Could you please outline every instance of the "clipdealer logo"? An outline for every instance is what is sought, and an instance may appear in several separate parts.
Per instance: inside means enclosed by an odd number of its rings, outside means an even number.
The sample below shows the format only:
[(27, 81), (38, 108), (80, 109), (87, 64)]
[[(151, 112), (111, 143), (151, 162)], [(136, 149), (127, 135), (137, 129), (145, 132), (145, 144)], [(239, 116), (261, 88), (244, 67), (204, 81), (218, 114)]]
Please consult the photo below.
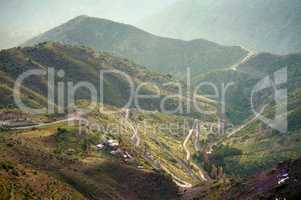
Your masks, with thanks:
[[(272, 76), (267, 76), (261, 79), (255, 86), (252, 91), (251, 96), (251, 106), (252, 110), (256, 117), (270, 127), (283, 133), (286, 133), (288, 128), (287, 115), (287, 89), (282, 87), (287, 81), (287, 66), (273, 73)], [(272, 120), (263, 114), (265, 109), (270, 104), (265, 104), (261, 108), (259, 112), (255, 107), (255, 97), (256, 93), (262, 92), (267, 89), (272, 89), (272, 98), (275, 103), (274, 108), (274, 117)]]

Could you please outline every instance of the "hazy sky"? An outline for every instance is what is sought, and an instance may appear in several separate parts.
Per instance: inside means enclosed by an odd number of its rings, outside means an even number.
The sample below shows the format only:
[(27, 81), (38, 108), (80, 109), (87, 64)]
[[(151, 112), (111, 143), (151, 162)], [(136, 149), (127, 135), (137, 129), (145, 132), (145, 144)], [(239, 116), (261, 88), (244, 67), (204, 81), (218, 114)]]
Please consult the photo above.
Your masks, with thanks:
[(178, 0), (0, 0), (0, 48), (8, 48), (17, 45), (30, 38), (36, 35), (67, 21), (68, 20), (79, 15), (86, 15), (110, 19), (121, 22), (132, 24), (134, 24), (145, 17), (157, 12), (172, 3)]

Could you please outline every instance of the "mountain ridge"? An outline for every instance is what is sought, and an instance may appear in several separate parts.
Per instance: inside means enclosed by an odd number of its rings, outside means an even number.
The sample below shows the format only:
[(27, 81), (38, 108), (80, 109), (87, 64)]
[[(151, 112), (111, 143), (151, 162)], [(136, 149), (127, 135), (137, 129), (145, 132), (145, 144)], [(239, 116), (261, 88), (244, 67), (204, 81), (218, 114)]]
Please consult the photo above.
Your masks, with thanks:
[(237, 46), (224, 46), (202, 39), (198, 39), (190, 41), (185, 41), (176, 39), (166, 38), (154, 35), (144, 31), (131, 25), (118, 23), (108, 20), (85, 16), (79, 16), (35, 38), (24, 43), (22, 46), (29, 46), (43, 42), (48, 41), (60, 42), (64, 44), (82, 45), (93, 48), (100, 51), (106, 51), (120, 57), (127, 58), (133, 60), (137, 63), (145, 66), (150, 69), (165, 73), (177, 73), (178, 77), (182, 77), (182, 73), (186, 72), (186, 68), (190, 67), (193, 72), (197, 73), (214, 70), (220, 68), (226, 68), (234, 64), (246, 55), (247, 51)]
[(301, 30), (300, 18), (301, 10), (301, 6), (300, 1), (296, 0), (282, 1), (284, 0), (269, 0), (263, 2), (259, 0), (251, 1), (228, 0), (216, 1), (207, 0), (201, 1), (194, 0), (182, 1), (181, 0), (140, 22), (137, 26), (153, 33), (160, 33), (161, 35), (183, 39), (204, 38), (226, 45), (242, 45), (259, 52), (268, 52), (284, 54), (301, 52), (301, 42), (298, 36)]

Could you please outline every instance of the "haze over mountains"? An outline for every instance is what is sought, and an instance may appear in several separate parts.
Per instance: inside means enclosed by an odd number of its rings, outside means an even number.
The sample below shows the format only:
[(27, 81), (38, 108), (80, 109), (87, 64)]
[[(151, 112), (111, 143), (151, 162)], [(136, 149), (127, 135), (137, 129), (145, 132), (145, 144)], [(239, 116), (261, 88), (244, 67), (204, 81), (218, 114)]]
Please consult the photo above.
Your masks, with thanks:
[(145, 17), (155, 12), (176, 1), (177, 0), (166, 0), (163, 2), (159, 0), (148, 1), (134, 0), (85, 0), (83, 4), (83, 0), (53, 0), (49, 1), (27, 0), (16, 0), (4, 1), (4, 0), (0, 2), (0, 24), (1, 28), (0, 33), (0, 49), (5, 48), (11, 48), (35, 36), (79, 15), (83, 14), (110, 19), (122, 22), (134, 24)]
[(301, 29), (301, 2), (298, 0), (233, 0), (221, 0), (217, 1), (211, 0), (186, 0), (178, 2), (140, 22), (138, 26), (153, 33), (169, 37), (184, 39), (189, 40), (197, 38), (205, 38), (212, 41), (227, 45), (241, 45), (249, 49), (260, 52), (264, 51), (284, 54), (289, 53), (300, 52), (301, 41), (300, 37)]
[[(291, 53), (300, 50), (300, 3), (296, 0), (219, 0), (188, 0), (179, 2), (142, 22), (142, 27), (157, 34), (150, 33), (134, 26), (101, 18), (82, 15), (25, 42), (20, 46), (0, 51), (0, 200), (21, 199), (47, 199), (68, 200), (79, 199), (100, 200), (219, 200), (246, 199), (293, 200), (301, 198), (301, 106), (301, 53)], [(83, 9), (89, 14), (102, 10), (117, 17), (133, 19), (138, 12), (142, 16), (145, 10), (157, 8), (163, 5), (149, 3), (139, 8), (143, 1), (129, 0), (137, 12), (126, 15), (118, 5), (126, 5), (127, 1), (113, 0), (117, 5), (113, 11), (106, 7), (111, 2), (90, 0)], [(23, 73), (33, 69), (45, 72), (54, 69), (54, 85), (49, 85), (50, 74), (27, 77), (22, 83), (20, 92), (15, 89), (15, 81)], [(54, 113), (32, 114), (17, 105), (14, 98), (20, 94), (21, 100), (28, 106), (35, 108), (47, 107), (47, 103), (54, 103)], [(70, 13), (62, 14), (65, 8), (76, 8), (82, 1), (56, 1), (46, 4), (59, 8), (56, 15), (67, 19)], [(38, 13), (51, 10), (35, 0), (29, 0), (27, 5), (30, 9), (41, 8)], [(187, 68), (191, 70), (192, 85), (184, 81)], [(100, 77), (102, 70), (112, 70), (112, 73)], [(49, 91), (54, 92), (54, 98), (48, 98)], [(41, 14), (41, 20), (45, 22), (48, 18)], [(92, 102), (96, 105), (92, 108), (86, 108)], [(10, 16), (10, 9), (6, 9), (6, 16)], [(17, 0), (13, 0), (10, 5), (16, 5)], [(285, 55), (278, 55), (274, 53), (290, 53)], [(167, 0), (164, 5), (175, 0)], [(96, 90), (90, 92), (90, 86)]]
[(246, 56), (247, 51), (237, 46), (233, 47), (220, 45), (203, 39), (199, 39), (191, 41), (186, 41), (160, 37), (150, 34), (135, 27), (129, 25), (118, 23), (108, 20), (84, 16), (80, 16), (72, 20), (24, 43), (23, 46), (27, 46), (36, 44), (47, 41), (52, 41), (75, 45), (82, 45), (93, 48), (100, 51), (106, 51), (120, 57), (124, 57), (132, 60), (150, 69), (165, 73), (175, 74), (179, 77), (183, 78), (183, 74), (189, 66), (194, 74), (198, 73), (202, 73), (214, 70), (228, 67), (238, 62)]
[[(288, 130), (290, 134), (286, 139), (290, 146), (289, 150), (292, 154), (285, 154), (285, 145), (276, 143), (283, 137), (277, 132), (268, 145), (264, 147), (263, 142), (272, 135), (257, 136), (256, 131), (264, 132), (270, 128), (261, 129), (262, 125), (259, 120), (254, 121), (229, 139), (225, 138), (212, 155), (212, 159), (207, 164), (201, 163), (203, 167), (214, 165), (222, 166), (227, 174), (251, 175), (263, 168), (268, 169), (280, 161), (292, 158), (299, 154), (298, 146), (299, 142), (294, 140), (298, 135), (300, 110), (293, 106), (299, 104), (300, 91), (297, 90), (301, 83), (299, 65), (301, 61), (301, 54), (292, 54), (285, 56), (280, 56), (267, 53), (260, 53), (248, 57), (249, 52), (239, 47), (222, 46), (202, 39), (186, 41), (159, 37), (148, 33), (129, 25), (122, 24), (102, 19), (85, 16), (80, 16), (25, 43), (24, 46), (30, 46), (47, 41), (55, 41), (63, 44), (82, 45), (102, 51), (107, 51), (121, 57), (129, 58), (145, 65), (150, 69), (166, 73), (181, 72), (175, 76), (181, 78), (187, 66), (192, 67), (194, 82), (210, 82), (218, 86), (233, 82), (234, 86), (229, 88), (226, 95), (226, 111), (225, 115), (227, 122), (239, 125), (247, 123), (253, 114), (250, 100), (253, 87), (263, 78), (280, 69), (287, 68), (288, 72), (288, 80), (286, 84), (289, 96), (288, 101), (289, 105), (287, 113), (288, 117)], [(269, 89), (259, 94), (254, 102), (258, 108), (267, 103), (268, 107), (264, 110), (264, 114), (272, 116), (275, 109), (275, 102), (271, 101), (273, 94)], [(238, 154), (219, 156), (220, 151), (228, 151), (223, 148), (224, 143), (240, 152), (249, 152), (249, 156), (245, 156), (249, 163), (238, 160), (244, 155)], [(250, 145), (256, 149), (255, 153), (262, 154), (262, 159), (253, 159), (254, 155), (249, 150)], [(246, 146), (240, 146), (234, 138), (239, 138), (240, 141), (247, 142)], [(267, 146), (273, 146), (278, 149), (282, 149), (283, 153), (268, 149)], [(210, 94), (210, 90), (202, 89), (201, 94)], [(121, 99), (110, 95), (109, 100)], [(246, 132), (250, 139), (244, 140)], [(205, 169), (210, 172), (213, 168), (209, 167)], [(111, 82), (113, 86), (117, 83)], [(249, 59), (244, 60), (245, 56)]]

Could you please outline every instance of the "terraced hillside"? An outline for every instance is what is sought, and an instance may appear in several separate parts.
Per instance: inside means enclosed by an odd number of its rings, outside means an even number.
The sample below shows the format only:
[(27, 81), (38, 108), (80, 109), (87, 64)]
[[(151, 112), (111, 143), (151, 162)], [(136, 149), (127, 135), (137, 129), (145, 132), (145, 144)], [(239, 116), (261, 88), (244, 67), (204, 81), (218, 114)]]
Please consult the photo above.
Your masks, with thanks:
[[(259, 81), (266, 77), (274, 78), (274, 71), (283, 70), (280, 75), (279, 78), (286, 76), (287, 80), (286, 82), (276, 87), (285, 89), (286, 87), (288, 94), (293, 94), (300, 86), (301, 81), (300, 77), (301, 73), (300, 69), (301, 59), (301, 54), (292, 54), (281, 56), (268, 53), (261, 53), (250, 58), (236, 67), (235, 69), (217, 70), (217, 71), (204, 74), (196, 78), (197, 81), (202, 82), (211, 82), (218, 86), (218, 87), (223, 84), (232, 84), (228, 89), (225, 97), (226, 107), (226, 114), (232, 123), (237, 124), (241, 123), (249, 118), (253, 114), (251, 108), (251, 95), (253, 89)], [(272, 88), (268, 88), (254, 95), (255, 108), (258, 108), (264, 104), (274, 103), (269, 97), (273, 94)], [(204, 94), (208, 94), (212, 93), (212, 88), (206, 88), (204, 87), (202, 91)], [(293, 95), (289, 95), (288, 102), (295, 101)], [(222, 90), (218, 88), (220, 92)]]
[[(86, 115), (82, 116), (85, 120), (74, 124), (64, 123), (52, 124), (23, 129), (19, 127), (19, 130), (8, 129), (1, 132), (1, 158), (2, 168), (0, 172), (2, 192), (8, 199), (13, 196), (36, 198), (51, 197), (55, 199), (142, 199), (178, 199), (178, 187), (189, 187), (210, 178), (204, 170), (196, 165), (190, 160), (186, 161), (186, 153), (182, 145), (186, 135), (181, 126), (191, 127), (193, 118), (164, 114), (159, 112), (139, 111), (135, 109), (124, 111), (116, 107), (106, 106), (106, 113), (97, 109)], [(116, 153), (108, 149), (100, 149), (96, 146), (110, 140), (118, 140), (119, 146)], [(189, 142), (189, 147), (194, 153), (193, 142)], [(43, 180), (41, 187), (35, 187), (35, 183), (41, 182)], [(66, 193), (54, 193), (61, 190), (66, 190)], [(115, 111), (115, 114), (107, 114), (108, 111)], [(128, 155), (126, 159), (123, 155)]]
[[(208, 171), (212, 170), (212, 165), (217, 166), (222, 166), (227, 175), (242, 176), (251, 175), (263, 170), (270, 169), (273, 165), (286, 160), (298, 158), (301, 154), (300, 147), (300, 102), (300, 71), (299, 66), (301, 58), (299, 54), (293, 54), (285, 56), (278, 56), (270, 54), (260, 54), (245, 63), (241, 64), (236, 70), (212, 73), (206, 78), (217, 81), (234, 81), (235, 85), (229, 90), (228, 97), (228, 103), (229, 105), (227, 113), (229, 118), (234, 122), (238, 119), (241, 124), (226, 136), (217, 140), (212, 142), (213, 150), (206, 161), (202, 155), (196, 156), (196, 159), (206, 167)], [(287, 102), (286, 111), (276, 114), (276, 109), (286, 104), (282, 101), (276, 103), (272, 98), (273, 92), (273, 88), (263, 90), (254, 98), (255, 108), (259, 108), (265, 105), (262, 115), (270, 119), (274, 119), (279, 116), (282, 120), (277, 123), (287, 122), (287, 131), (278, 131), (272, 128), (267, 124), (252, 115), (250, 104), (250, 95), (253, 88), (259, 81), (268, 76), (272, 78), (275, 72), (282, 69), (287, 69), (287, 81), (275, 87), (279, 89), (287, 89)], [(278, 80), (286, 80), (280, 77), (286, 76), (283, 70)], [(242, 119), (245, 119), (242, 124)]]
[[(170, 77), (154, 73), (125, 59), (118, 58), (106, 53), (98, 52), (88, 48), (65, 45), (57, 43), (47, 42), (33, 47), (8, 49), (0, 52), (0, 63), (2, 85), (10, 91), (1, 90), (3, 96), (1, 104), (1, 121), (7, 122), (1, 128), (1, 147), (3, 155), (1, 159), (2, 167), (1, 182), (3, 196), (9, 199), (17, 196), (21, 198), (40, 198), (51, 197), (55, 199), (147, 199), (177, 199), (178, 187), (188, 187), (210, 178), (202, 168), (186, 158), (187, 154), (183, 146), (183, 142), (195, 118), (191, 117), (203, 118), (212, 123), (216, 123), (216, 115), (205, 117), (196, 113), (190, 113), (182, 115), (165, 114), (158, 111), (159, 101), (166, 95), (177, 94), (176, 88), (163, 84), (170, 81), (175, 81)], [(88, 114), (84, 116), (90, 124), (70, 125), (66, 122), (74, 121), (76, 114), (32, 115), (20, 112), (14, 103), (13, 98), (14, 82), (21, 73), (32, 69), (46, 71), (48, 67), (53, 68), (57, 71), (64, 70), (65, 74), (61, 81), (88, 81), (98, 87), (98, 76), (99, 70), (119, 70), (128, 74), (133, 80), (135, 87), (141, 82), (151, 82), (161, 88), (161, 97), (157, 100), (142, 101), (142, 106), (149, 110), (141, 110), (134, 107), (128, 110), (121, 110), (120, 108), (129, 94), (126, 85), (126, 80), (117, 74), (106, 78), (104, 83), (104, 104), (100, 104)], [(22, 87), (23, 100), (26, 105), (39, 107), (46, 106), (48, 89), (46, 76), (33, 76), (25, 81)], [(88, 104), (90, 94), (83, 88), (77, 91), (75, 100), (77, 105), (84, 107)], [(105, 149), (101, 151), (96, 145), (104, 143), (110, 139), (117, 140), (120, 145), (117, 152)], [(200, 96), (199, 103), (206, 108), (211, 109), (216, 108), (216, 103)], [(153, 88), (148, 86), (142, 90), (143, 94), (154, 94)], [(37, 187), (29, 182), (34, 179), (33, 183), (37, 183), (45, 180), (43, 187)], [(194, 153), (193, 141), (185, 146)], [(173, 108), (179, 100), (171, 100), (168, 105)], [(189, 97), (182, 96), (179, 101), (190, 102)], [(65, 189), (66, 193), (54, 193)], [(107, 110), (116, 114), (106, 114)], [(104, 128), (94, 130), (95, 126)], [(171, 125), (162, 129), (162, 125)], [(124, 159), (125, 154), (131, 159)], [(56, 75), (56, 79), (63, 75)], [(182, 128), (187, 125), (187, 130)], [(194, 135), (193, 140), (198, 140)]]
[[(237, 176), (251, 175), (263, 170), (269, 169), (274, 165), (280, 162), (292, 159), (295, 159), (299, 157), (301, 153), (300, 144), (300, 119), (301, 113), (298, 105), (301, 103), (300, 99), (300, 90), (297, 90), (295, 93), (291, 94), (289, 99), (287, 116), (288, 122), (288, 130), (285, 134), (273, 129), (258, 119), (252, 122), (245, 127), (234, 134), (223, 139), (216, 145), (211, 156), (211, 162), (217, 165), (223, 166), (226, 173)], [(268, 108), (265, 114), (267, 116), (272, 113), (272, 108)]]
[[(160, 102), (166, 95), (177, 95), (181, 97), (169, 98), (163, 108), (169, 110), (175, 110), (180, 101), (187, 105), (186, 97), (180, 95), (186, 95), (185, 84), (175, 80), (172, 77), (151, 72), (143, 67), (136, 64), (126, 59), (121, 59), (113, 56), (107, 53), (97, 52), (91, 49), (77, 46), (64, 45), (57, 43), (48, 42), (32, 47), (4, 50), (0, 52), (0, 63), (1, 93), (3, 97), (0, 104), (2, 108), (8, 107), (15, 107), (13, 95), (13, 91), (15, 80), (24, 72), (28, 70), (39, 70), (46, 71), (51, 67), (55, 72), (55, 79), (56, 83), (60, 82), (64, 84), (63, 90), (60, 93), (66, 98), (58, 97), (58, 84), (54, 85), (54, 100), (49, 101), (56, 105), (61, 101), (63, 105), (67, 103), (68, 92), (67, 85), (72, 80), (74, 88), (77, 83), (82, 82), (88, 83), (94, 87), (96, 91), (92, 94), (87, 88), (79, 87), (74, 95), (76, 100), (81, 99), (89, 99), (93, 96), (103, 103), (121, 107), (126, 105), (130, 101), (130, 106), (135, 106), (150, 110), (161, 110)], [(47, 104), (46, 98), (50, 89), (47, 84), (48, 76), (31, 76), (23, 82), (21, 89), (21, 96), (27, 105), (34, 107)], [(139, 98), (138, 104), (130, 98), (136, 95), (156, 95), (158, 98)], [(202, 98), (198, 100), (203, 107), (214, 107), (214, 102), (205, 100), (207, 98)], [(104, 79), (101, 79), (101, 72), (106, 70), (119, 71), (119, 73), (110, 73), (104, 74)], [(179, 88), (172, 85), (181, 83), (183, 94), (179, 94)], [(63, 69), (62, 77), (58, 76)]]
[(59, 128), (55, 126), (15, 133), (1, 134), (1, 188), (3, 188), (1, 197), (5, 199), (15, 198), (13, 197), (36, 199), (42, 198), (65, 199), (156, 199), (160, 196), (164, 199), (172, 199), (176, 198), (177, 188), (167, 176), (147, 170), (139, 170), (135, 167), (121, 162), (117, 157), (112, 156), (108, 153), (91, 150), (87, 151), (85, 144), (86, 140), (91, 139), (94, 143), (98, 140), (92, 140), (91, 136), (83, 136), (79, 138), (75, 135), (77, 131), (76, 128), (68, 127), (59, 124)]

